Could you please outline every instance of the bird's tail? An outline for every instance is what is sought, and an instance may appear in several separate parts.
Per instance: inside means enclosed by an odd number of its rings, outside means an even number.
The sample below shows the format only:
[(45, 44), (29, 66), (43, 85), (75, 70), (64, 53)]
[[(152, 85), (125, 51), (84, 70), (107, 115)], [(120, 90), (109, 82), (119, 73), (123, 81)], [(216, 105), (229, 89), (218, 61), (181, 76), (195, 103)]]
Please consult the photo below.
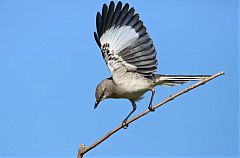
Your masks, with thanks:
[(156, 73), (155, 78), (156, 85), (170, 86), (174, 86), (179, 85), (185, 83), (189, 81), (196, 81), (203, 80), (211, 76), (209, 75), (167, 75), (157, 74)]

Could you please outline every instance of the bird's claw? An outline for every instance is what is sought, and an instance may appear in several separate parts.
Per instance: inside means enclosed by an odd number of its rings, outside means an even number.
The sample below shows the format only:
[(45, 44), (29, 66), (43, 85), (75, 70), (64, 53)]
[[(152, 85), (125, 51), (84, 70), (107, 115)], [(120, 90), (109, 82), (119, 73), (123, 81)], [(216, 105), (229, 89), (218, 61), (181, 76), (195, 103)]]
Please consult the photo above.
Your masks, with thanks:
[(128, 128), (128, 124), (127, 123), (126, 124), (127, 120), (125, 120), (122, 122), (122, 126), (125, 130), (126, 129)]
[(148, 108), (151, 112), (154, 112), (155, 110), (155, 108), (151, 105), (149, 105)]

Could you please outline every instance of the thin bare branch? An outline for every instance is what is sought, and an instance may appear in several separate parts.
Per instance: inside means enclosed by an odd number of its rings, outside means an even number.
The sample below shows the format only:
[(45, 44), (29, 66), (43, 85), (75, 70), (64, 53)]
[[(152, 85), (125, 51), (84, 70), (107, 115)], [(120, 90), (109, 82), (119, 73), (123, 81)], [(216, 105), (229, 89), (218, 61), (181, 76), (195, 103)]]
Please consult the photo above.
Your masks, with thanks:
[[(170, 96), (161, 102), (152, 107), (154, 107), (154, 109), (156, 109), (170, 101), (183, 94), (186, 93), (191, 90), (205, 84), (207, 82), (219, 76), (224, 74), (224, 71), (222, 71), (213, 75), (212, 76), (200, 81), (193, 85), (188, 87), (185, 89), (175, 94)], [(112, 135), (118, 131), (123, 128), (122, 125), (121, 125), (110, 131), (101, 138), (94, 143), (89, 146), (86, 149), (84, 144), (81, 144), (78, 151), (78, 155), (77, 158), (82, 158), (84, 154), (91, 150), (104, 141)], [(147, 110), (128, 120), (127, 123), (128, 124), (132, 123), (133, 122), (142, 117), (150, 112), (150, 111), (148, 108)]]

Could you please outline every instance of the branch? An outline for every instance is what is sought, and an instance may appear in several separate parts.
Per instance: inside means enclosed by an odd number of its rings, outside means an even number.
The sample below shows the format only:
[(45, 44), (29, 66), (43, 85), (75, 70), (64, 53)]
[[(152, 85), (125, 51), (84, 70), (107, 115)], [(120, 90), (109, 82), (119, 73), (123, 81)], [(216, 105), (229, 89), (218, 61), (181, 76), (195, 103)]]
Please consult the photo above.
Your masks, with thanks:
[[(152, 107), (154, 108), (155, 109), (156, 109), (170, 101), (183, 94), (186, 93), (191, 90), (205, 84), (207, 82), (219, 76), (224, 74), (224, 71), (217, 73), (205, 79), (200, 81), (193, 85), (175, 94), (170, 96), (161, 102)], [(112, 135), (118, 131), (123, 128), (122, 125), (121, 125), (110, 131), (100, 139), (91, 145), (86, 148), (84, 144), (81, 144), (78, 151), (78, 155), (77, 158), (82, 158), (84, 154), (91, 150), (104, 141)], [(126, 123), (129, 124), (142, 117), (150, 112), (150, 111), (148, 108), (147, 110), (132, 118), (127, 121)]]

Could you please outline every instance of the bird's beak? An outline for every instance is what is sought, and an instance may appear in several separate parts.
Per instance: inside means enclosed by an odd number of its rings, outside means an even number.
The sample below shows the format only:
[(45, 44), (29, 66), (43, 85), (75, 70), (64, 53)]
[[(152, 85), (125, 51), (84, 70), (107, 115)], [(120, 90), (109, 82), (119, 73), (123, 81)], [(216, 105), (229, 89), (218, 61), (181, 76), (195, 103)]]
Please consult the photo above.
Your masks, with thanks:
[(100, 102), (96, 101), (94, 107), (94, 109), (96, 109), (99, 103)]

